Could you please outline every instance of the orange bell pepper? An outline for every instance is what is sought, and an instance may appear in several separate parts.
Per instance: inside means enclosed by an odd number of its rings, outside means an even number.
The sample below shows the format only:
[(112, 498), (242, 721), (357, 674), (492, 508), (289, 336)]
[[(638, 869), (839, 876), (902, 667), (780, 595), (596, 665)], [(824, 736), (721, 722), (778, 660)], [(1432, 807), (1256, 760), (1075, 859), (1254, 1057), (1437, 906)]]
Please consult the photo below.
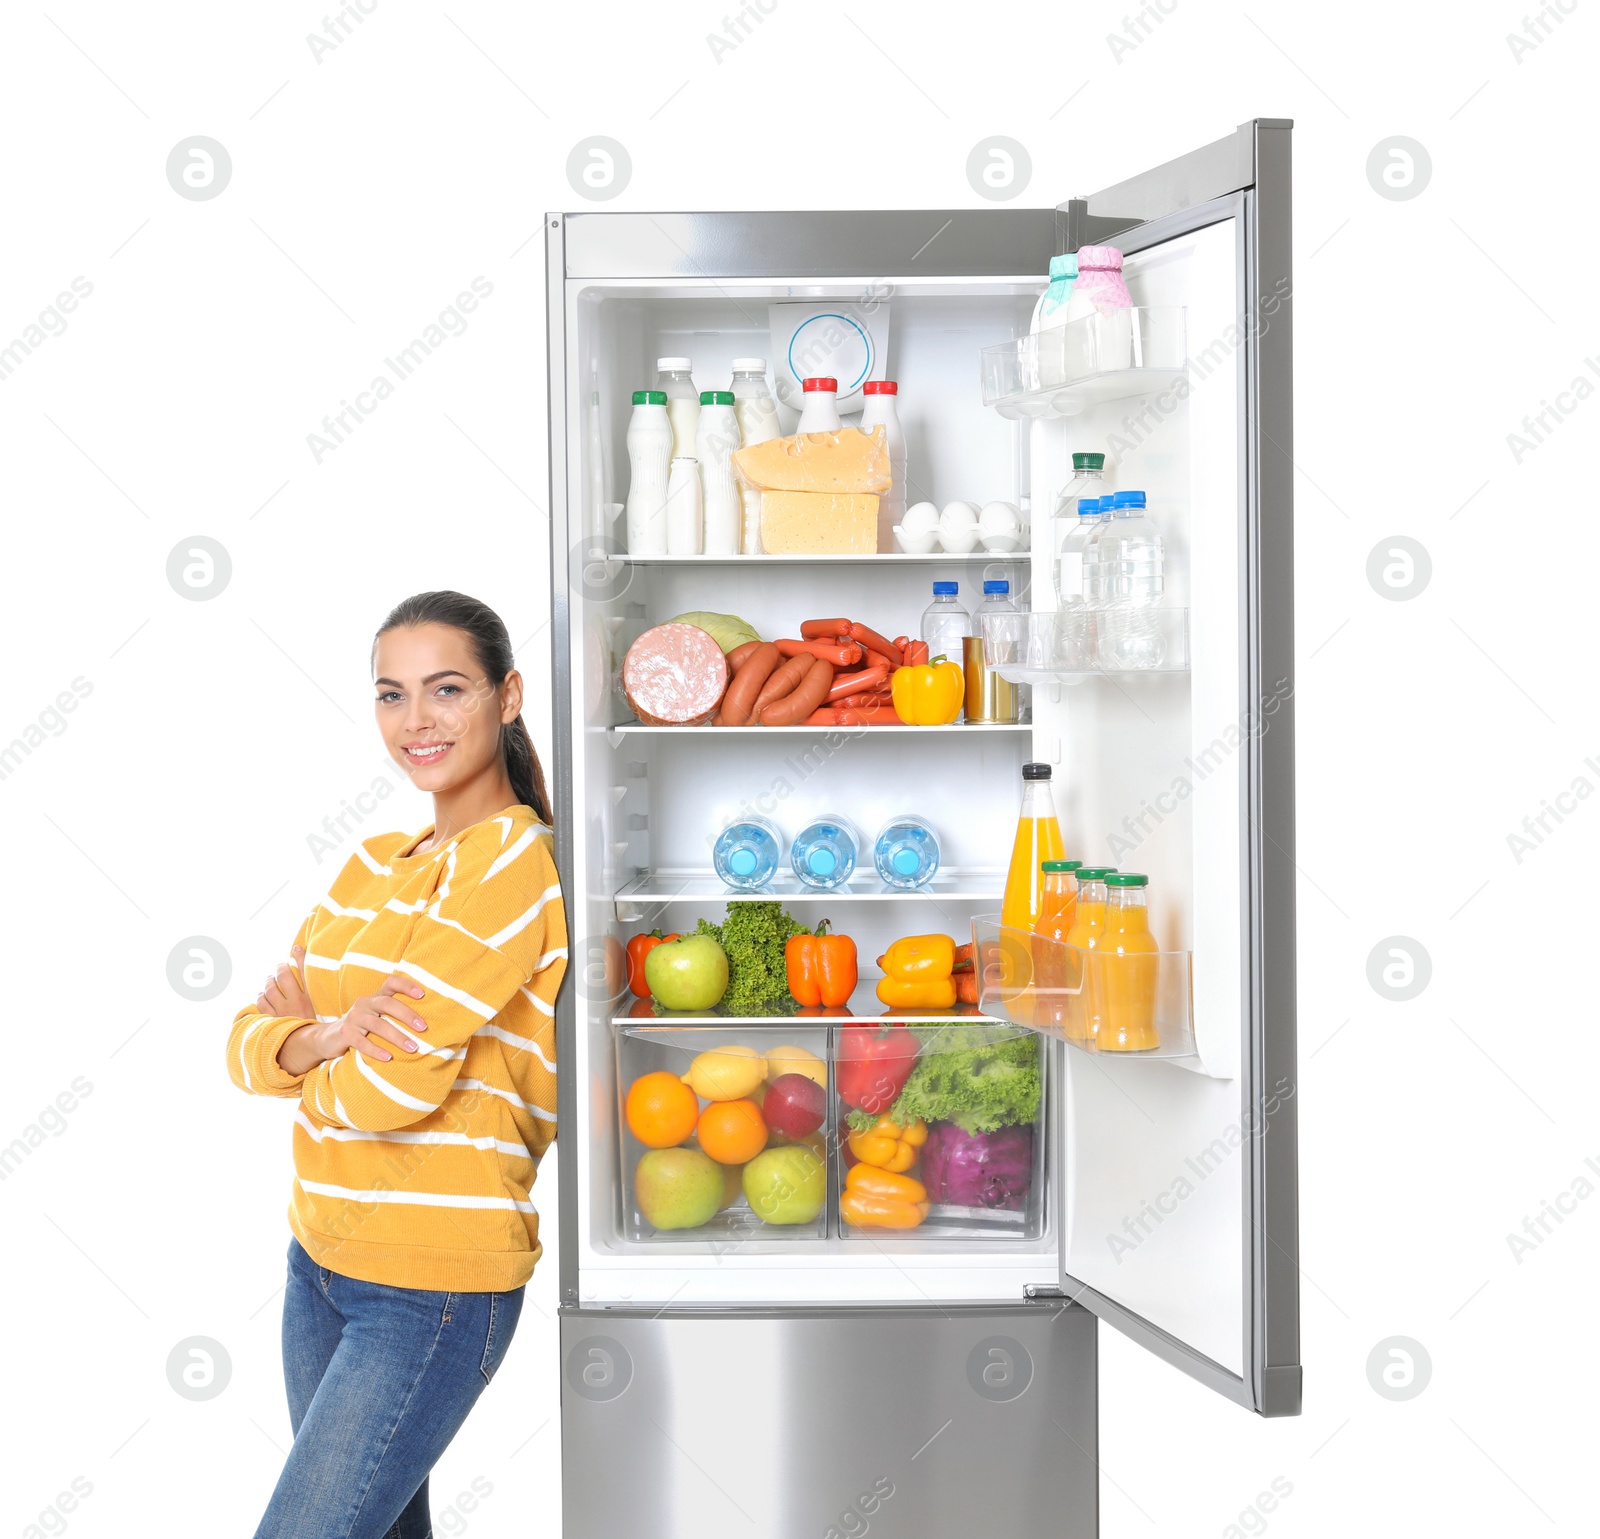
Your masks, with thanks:
[(822, 920), (813, 934), (791, 936), (784, 949), (789, 992), (803, 1006), (839, 1007), (846, 1003), (857, 985), (858, 969), (856, 944), (850, 937), (829, 932), (829, 921)]
[(890, 1173), (862, 1163), (851, 1168), (840, 1196), (840, 1212), (845, 1221), (856, 1227), (874, 1227), (904, 1229), (917, 1227), (925, 1218), (929, 1209), (924, 1186), (910, 1177)]
[(890, 1173), (906, 1172), (914, 1165), (927, 1138), (926, 1124), (919, 1119), (902, 1128), (885, 1114), (880, 1116), (870, 1129), (863, 1131), (850, 1131), (847, 1146), (860, 1164)]

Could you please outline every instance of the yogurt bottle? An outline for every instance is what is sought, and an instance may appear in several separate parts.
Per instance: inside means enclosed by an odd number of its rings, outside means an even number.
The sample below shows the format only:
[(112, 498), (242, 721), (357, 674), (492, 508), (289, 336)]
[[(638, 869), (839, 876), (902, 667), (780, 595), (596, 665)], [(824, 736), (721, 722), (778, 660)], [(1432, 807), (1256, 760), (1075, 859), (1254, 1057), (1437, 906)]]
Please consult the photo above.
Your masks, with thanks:
[(1132, 301), (1122, 274), (1123, 253), (1113, 246), (1083, 246), (1078, 253), (1078, 272), (1065, 313), (1065, 380), (1069, 381), (1095, 374), (1129, 369), (1133, 364)]
[[(767, 360), (760, 358), (735, 358), (733, 362), (732, 391), (742, 447), (764, 442), (782, 435), (777, 406), (766, 383)], [(761, 489), (741, 484), (742, 526), (740, 548), (744, 554), (760, 554)]]
[(796, 433), (812, 433), (842, 430), (842, 423), (837, 407), (837, 379), (830, 377), (810, 377), (803, 381), (804, 401)]
[(731, 460), (732, 453), (741, 446), (733, 392), (709, 390), (700, 394), (700, 413), (696, 438), (696, 456), (699, 461), (703, 503), (704, 536), (703, 554), (726, 556), (740, 553), (741, 502)]
[(630, 482), (626, 502), (626, 536), (628, 553), (634, 556), (663, 556), (667, 553), (666, 508), (673, 435), (668, 413), (666, 393), (659, 390), (640, 390), (632, 393), (633, 408), (625, 438), (630, 465)]
[(698, 461), (692, 456), (675, 456), (671, 461), (666, 500), (666, 524), (667, 554), (671, 556), (691, 556), (703, 553), (704, 527), (701, 480)]
[(864, 404), (859, 425), (862, 432), (870, 432), (877, 426), (884, 427), (892, 483), (887, 492), (880, 495), (878, 511), (878, 550), (893, 551), (893, 527), (903, 522), (907, 493), (906, 481), (907, 467), (906, 438), (898, 416), (898, 384), (890, 380), (867, 381), (863, 386)]
[(674, 438), (672, 454), (674, 458), (694, 455), (696, 434), (700, 409), (699, 396), (691, 375), (692, 363), (688, 357), (658, 357), (657, 364), (658, 373), (657, 388), (666, 392), (668, 414), (673, 428)]

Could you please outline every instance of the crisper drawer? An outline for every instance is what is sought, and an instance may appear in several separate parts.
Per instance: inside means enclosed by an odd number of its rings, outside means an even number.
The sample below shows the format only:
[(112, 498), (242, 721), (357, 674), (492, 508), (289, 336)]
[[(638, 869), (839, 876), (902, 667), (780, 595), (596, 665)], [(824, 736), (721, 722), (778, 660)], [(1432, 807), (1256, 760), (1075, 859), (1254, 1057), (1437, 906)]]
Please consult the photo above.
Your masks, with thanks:
[(1097, 1533), (1096, 1320), (1083, 1309), (1057, 1304), (716, 1312), (605, 1309), (562, 1311), (562, 1533), (569, 1539), (824, 1539), (831, 1536), (1047, 1535), (1087, 1539)]
[(616, 1027), (621, 1238), (645, 1246), (845, 1249), (890, 1241), (930, 1244), (1040, 1239), (1046, 1220), (1046, 1065), (1039, 1035), (1004, 1021), (829, 1019), (813, 1014), (772, 1022), (679, 1023), (655, 1015), (626, 1021)]

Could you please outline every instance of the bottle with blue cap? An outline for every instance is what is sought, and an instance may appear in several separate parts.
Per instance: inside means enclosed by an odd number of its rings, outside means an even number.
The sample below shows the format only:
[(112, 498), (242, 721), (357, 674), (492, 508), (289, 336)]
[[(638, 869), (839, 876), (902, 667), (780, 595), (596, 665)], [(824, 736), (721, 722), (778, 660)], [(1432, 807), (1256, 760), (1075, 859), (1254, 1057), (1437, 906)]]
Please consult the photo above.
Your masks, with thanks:
[(959, 601), (959, 584), (954, 581), (935, 581), (933, 585), (933, 602), (923, 613), (920, 632), (921, 638), (928, 646), (930, 660), (942, 656), (959, 665), (962, 655), (962, 639), (974, 632), (971, 618)]
[(882, 827), (874, 843), (874, 863), (879, 876), (886, 886), (902, 890), (911, 890), (927, 885), (937, 873), (940, 863), (940, 843), (936, 832), (928, 821), (918, 815), (906, 813), (893, 818)]
[(1116, 492), (1110, 522), (1101, 525), (1093, 540), (1093, 558), (1097, 566), (1101, 608), (1106, 611), (1098, 634), (1101, 667), (1132, 668), (1158, 668), (1164, 658), (1165, 646), (1157, 613), (1165, 597), (1163, 541), (1159, 530), (1146, 509), (1146, 495), (1141, 489)]
[(791, 848), (791, 866), (797, 879), (805, 886), (825, 890), (837, 889), (849, 881), (857, 864), (860, 841), (855, 828), (847, 818), (839, 815), (826, 814), (815, 819), (800, 831)]
[(767, 887), (776, 873), (780, 862), (783, 842), (780, 831), (766, 818), (752, 814), (735, 820), (722, 830), (713, 844), (712, 857), (716, 874), (729, 888), (740, 891), (754, 891)]

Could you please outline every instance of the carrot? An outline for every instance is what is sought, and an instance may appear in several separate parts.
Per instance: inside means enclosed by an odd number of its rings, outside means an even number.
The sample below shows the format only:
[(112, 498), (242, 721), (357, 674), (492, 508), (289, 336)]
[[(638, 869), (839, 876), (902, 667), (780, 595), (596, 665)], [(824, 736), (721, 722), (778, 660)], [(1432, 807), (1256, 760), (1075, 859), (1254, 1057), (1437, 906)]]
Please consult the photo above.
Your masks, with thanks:
[(834, 619), (816, 619), (804, 621), (799, 629), (801, 637), (810, 640), (825, 640), (850, 637), (852, 623), (848, 619), (838, 618)]
[(851, 622), (849, 629), (850, 636), (864, 647), (888, 658), (892, 666), (898, 667), (904, 665), (901, 648), (875, 631), (857, 622)]
[(848, 640), (834, 640), (828, 641), (784, 638), (775, 643), (781, 655), (791, 658), (803, 655), (827, 661), (835, 667), (850, 667), (862, 661), (863, 650), (858, 644)]
[(954, 952), (953, 970), (973, 966), (975, 949), (974, 943), (969, 942), (957, 947)]
[(836, 673), (829, 697), (830, 702), (847, 695), (863, 692), (887, 681), (888, 675), (887, 670), (881, 666), (844, 673)]

